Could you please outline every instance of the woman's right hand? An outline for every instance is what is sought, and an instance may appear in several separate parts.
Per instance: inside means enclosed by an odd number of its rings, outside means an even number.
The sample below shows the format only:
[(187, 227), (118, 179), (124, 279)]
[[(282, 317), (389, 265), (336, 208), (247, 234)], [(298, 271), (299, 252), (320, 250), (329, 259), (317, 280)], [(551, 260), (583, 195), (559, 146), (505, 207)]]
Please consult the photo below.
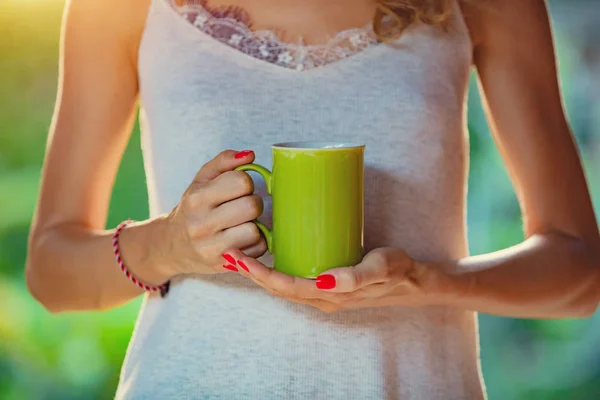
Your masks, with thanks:
[[(139, 86), (137, 56), (148, 9), (146, 2), (95, 1), (74, 0), (67, 3), (62, 26), (58, 95), (45, 156), (38, 202), (30, 230), (27, 259), (26, 280), (29, 291), (45, 308), (53, 312), (108, 309), (125, 303), (144, 292), (125, 277), (115, 260), (113, 249), (114, 229), (106, 229), (107, 217), (115, 177), (138, 111)], [(265, 251), (265, 244), (251, 221), (262, 212), (260, 197), (252, 195), (252, 180), (242, 172), (233, 172), (237, 166), (254, 161), (252, 152), (237, 158), (234, 151), (225, 151), (202, 168), (175, 209), (167, 215), (129, 224), (120, 234), (119, 241), (122, 258), (132, 275), (148, 285), (161, 285), (176, 274), (226, 272), (221, 254), (226, 248), (235, 247), (252, 256), (258, 256)]]
[(254, 193), (253, 181), (247, 173), (233, 170), (238, 166), (254, 162), (254, 153), (250, 151), (237, 152), (228, 150), (221, 153), (202, 167), (196, 175), (193, 181), (184, 193), (180, 202), (167, 217), (163, 235), (158, 235), (164, 243), (169, 243), (170, 275), (189, 274), (212, 274), (226, 272), (235, 268), (227, 263), (222, 254), (229, 248), (241, 249), (246, 255), (257, 258), (266, 252), (267, 246), (257, 227), (252, 221), (261, 215), (263, 210), (262, 198)]

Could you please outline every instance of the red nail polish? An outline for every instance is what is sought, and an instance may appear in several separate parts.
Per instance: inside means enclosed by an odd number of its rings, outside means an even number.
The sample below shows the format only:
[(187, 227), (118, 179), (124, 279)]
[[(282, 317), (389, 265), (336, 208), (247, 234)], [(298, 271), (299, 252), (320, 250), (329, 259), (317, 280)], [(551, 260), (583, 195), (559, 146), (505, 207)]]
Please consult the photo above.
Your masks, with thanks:
[(240, 260), (239, 259), (238, 264), (247, 272), (249, 272), (249, 270), (245, 264)]
[(236, 264), (236, 260), (231, 255), (227, 254), (224, 254), (222, 255), (225, 260), (231, 264), (235, 265)]
[(244, 158), (245, 157), (253, 153), (253, 151), (251, 150), (243, 150), (245, 151), (241, 151), (235, 154), (235, 158), (238, 159)]
[(317, 276), (316, 283), (317, 288), (322, 289), (332, 289), (336, 287), (336, 280), (334, 276), (333, 275), (325, 274), (327, 275), (322, 275), (318, 277)]
[(238, 270), (235, 266), (231, 265), (229, 265), (225, 264), (224, 266), (223, 264), (223, 268), (224, 268), (231, 271), (238, 272)]

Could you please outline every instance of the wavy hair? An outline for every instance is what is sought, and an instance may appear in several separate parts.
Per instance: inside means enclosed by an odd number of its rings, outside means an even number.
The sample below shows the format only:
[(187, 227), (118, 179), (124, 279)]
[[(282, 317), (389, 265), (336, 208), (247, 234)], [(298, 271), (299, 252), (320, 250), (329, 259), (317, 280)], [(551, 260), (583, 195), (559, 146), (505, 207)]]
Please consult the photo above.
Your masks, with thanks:
[[(455, 0), (377, 0), (377, 8), (374, 20), (374, 30), (379, 39), (383, 41), (387, 41), (392, 40), (400, 36), (405, 29), (414, 23), (418, 22), (429, 25), (445, 28), (453, 11), (452, 2)], [(466, 0), (459, 0), (462, 2)]]

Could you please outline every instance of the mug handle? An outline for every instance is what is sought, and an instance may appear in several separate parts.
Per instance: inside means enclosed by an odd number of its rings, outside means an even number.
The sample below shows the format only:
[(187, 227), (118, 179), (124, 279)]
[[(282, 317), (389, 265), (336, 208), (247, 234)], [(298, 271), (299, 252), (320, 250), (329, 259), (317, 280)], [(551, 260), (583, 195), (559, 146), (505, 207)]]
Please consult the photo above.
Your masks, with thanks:
[[(267, 193), (272, 196), (271, 184), (272, 186), (272, 173), (266, 168), (260, 165), (256, 164), (246, 164), (239, 167), (235, 168), (236, 171), (253, 171), (259, 173), (264, 179), (266, 183)], [(258, 220), (254, 220), (253, 222), (264, 235), (269, 253), (273, 254), (272, 237), (272, 231)]]

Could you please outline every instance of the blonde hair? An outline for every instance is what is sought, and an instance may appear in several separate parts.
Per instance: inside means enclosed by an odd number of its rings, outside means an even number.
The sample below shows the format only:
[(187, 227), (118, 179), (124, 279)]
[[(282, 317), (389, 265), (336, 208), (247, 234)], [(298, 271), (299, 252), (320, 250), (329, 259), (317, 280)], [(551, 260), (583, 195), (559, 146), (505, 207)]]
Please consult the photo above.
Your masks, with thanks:
[(453, 12), (452, 0), (377, 0), (377, 8), (374, 20), (374, 30), (379, 39), (383, 41), (387, 41), (392, 40), (400, 36), (405, 29), (414, 23), (419, 22), (425, 24), (444, 28)]

